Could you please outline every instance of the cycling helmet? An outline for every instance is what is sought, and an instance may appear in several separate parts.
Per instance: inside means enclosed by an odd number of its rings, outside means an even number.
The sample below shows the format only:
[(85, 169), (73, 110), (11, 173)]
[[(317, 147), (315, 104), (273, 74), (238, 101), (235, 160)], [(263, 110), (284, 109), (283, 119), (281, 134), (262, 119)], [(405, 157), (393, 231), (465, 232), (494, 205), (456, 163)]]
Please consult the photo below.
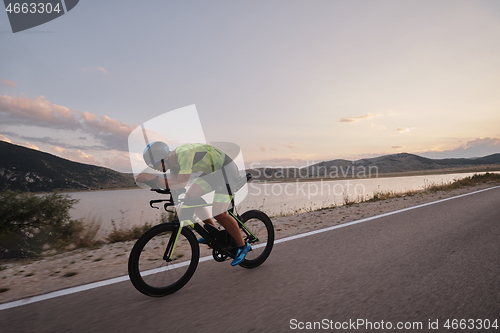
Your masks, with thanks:
[(166, 159), (170, 151), (169, 146), (163, 142), (159, 141), (155, 141), (147, 145), (143, 153), (143, 158), (147, 165), (152, 168), (159, 162), (164, 159)]

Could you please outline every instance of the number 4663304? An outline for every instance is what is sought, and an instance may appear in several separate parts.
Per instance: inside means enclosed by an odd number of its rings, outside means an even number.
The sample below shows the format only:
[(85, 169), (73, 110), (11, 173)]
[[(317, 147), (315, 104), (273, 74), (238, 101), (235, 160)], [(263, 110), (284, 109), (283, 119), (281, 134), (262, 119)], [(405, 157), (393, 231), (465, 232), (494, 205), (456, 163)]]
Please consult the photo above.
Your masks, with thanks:
[(465, 329), (485, 329), (487, 330), (491, 328), (496, 330), (499, 326), (498, 325), (498, 320), (496, 319), (492, 321), (488, 319), (475, 319), (477, 320), (471, 319), (460, 319), (462, 320), (454, 319), (451, 320), (449, 319), (445, 322), (444, 327), (448, 329), (460, 329), (464, 330)]
[(53, 12), (60, 13), (61, 9), (60, 7), (60, 3), (58, 3), (54, 6), (50, 3), (9, 3), (6, 8), (6, 12), (10, 13), (14, 13), (16, 14), (21, 13), (25, 14), (29, 13), (33, 14), (37, 13), (41, 14), (45, 13), (49, 14)]

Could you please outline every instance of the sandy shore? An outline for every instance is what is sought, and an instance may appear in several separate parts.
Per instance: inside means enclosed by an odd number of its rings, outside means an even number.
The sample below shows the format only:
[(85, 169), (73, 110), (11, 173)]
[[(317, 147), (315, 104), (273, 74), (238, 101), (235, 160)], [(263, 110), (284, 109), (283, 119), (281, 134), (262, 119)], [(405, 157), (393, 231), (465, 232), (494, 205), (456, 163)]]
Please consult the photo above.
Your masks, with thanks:
[[(120, 243), (108, 244), (98, 249), (79, 249), (34, 261), (6, 261), (0, 262), (0, 304), (71, 287), (115, 277), (127, 275), (127, 266), (128, 254), (135, 242), (124, 242)], [(409, 196), (373, 202), (367, 202), (293, 215), (272, 218), (276, 233), (277, 239), (348, 222), (433, 201), (482, 189), (493, 186), (488, 184), (449, 191), (441, 191), (433, 193), (424, 192)], [(206, 246), (202, 246), (202, 257), (211, 253)], [(222, 263), (229, 265), (229, 261)]]

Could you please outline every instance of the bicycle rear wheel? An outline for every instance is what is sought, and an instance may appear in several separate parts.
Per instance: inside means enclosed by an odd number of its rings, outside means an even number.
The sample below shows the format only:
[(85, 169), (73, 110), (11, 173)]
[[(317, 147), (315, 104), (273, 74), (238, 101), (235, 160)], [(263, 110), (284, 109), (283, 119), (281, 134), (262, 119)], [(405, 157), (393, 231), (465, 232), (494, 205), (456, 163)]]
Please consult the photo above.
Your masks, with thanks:
[(138, 239), (131, 252), (128, 263), (129, 275), (131, 281), (137, 290), (144, 294), (149, 296), (160, 297), (173, 293), (183, 287), (189, 280), (195, 272), (199, 258), (199, 246), (193, 232), (186, 228), (183, 228), (179, 237), (172, 260), (167, 262), (163, 259), (167, 245), (171, 237), (175, 236), (175, 232), (178, 228), (172, 223), (164, 223), (156, 226), (148, 230)]
[(274, 231), (272, 223), (269, 217), (261, 211), (257, 210), (250, 210), (241, 215), (240, 219), (248, 230), (257, 238), (253, 239), (252, 234), (248, 235), (244, 232), (243, 236), (245, 241), (251, 244), (252, 250), (246, 255), (246, 259), (240, 264), (241, 267), (248, 268), (254, 268), (262, 264), (269, 256), (273, 247), (274, 241)]

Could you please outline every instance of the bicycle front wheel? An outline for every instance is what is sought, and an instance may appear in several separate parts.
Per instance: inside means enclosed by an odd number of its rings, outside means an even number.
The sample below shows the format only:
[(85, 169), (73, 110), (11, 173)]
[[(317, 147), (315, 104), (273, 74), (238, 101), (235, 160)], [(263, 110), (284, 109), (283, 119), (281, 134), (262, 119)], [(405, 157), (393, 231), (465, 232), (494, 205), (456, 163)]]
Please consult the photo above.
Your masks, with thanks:
[(270, 219), (264, 212), (257, 210), (250, 210), (241, 215), (240, 219), (243, 223), (245, 227), (241, 229), (248, 229), (246, 230), (242, 230), (244, 239), (247, 242), (252, 246), (252, 251), (248, 252), (244, 261), (240, 265), (241, 267), (248, 268), (254, 268), (262, 264), (267, 259), (270, 254), (274, 244), (274, 229)]
[(138, 239), (131, 252), (128, 263), (129, 275), (131, 281), (137, 290), (146, 295), (157, 297), (165, 296), (175, 292), (181, 288), (187, 283), (194, 273), (198, 263), (200, 252), (196, 238), (192, 231), (184, 227), (179, 236), (172, 260), (164, 260), (165, 252), (170, 239), (175, 236), (175, 232), (178, 228), (172, 223), (164, 223), (156, 226), (148, 230)]

